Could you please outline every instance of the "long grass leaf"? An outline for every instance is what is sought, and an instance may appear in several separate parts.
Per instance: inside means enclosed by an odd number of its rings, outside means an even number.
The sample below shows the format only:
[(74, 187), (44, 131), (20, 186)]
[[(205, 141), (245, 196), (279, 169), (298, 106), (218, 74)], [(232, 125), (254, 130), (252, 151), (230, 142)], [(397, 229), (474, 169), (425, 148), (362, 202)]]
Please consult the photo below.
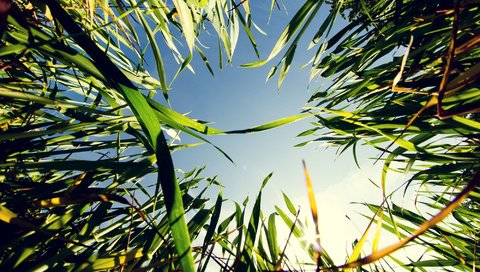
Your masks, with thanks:
[(173, 2), (178, 13), (180, 21), (180, 23), (182, 26), (182, 30), (186, 40), (188, 46), (190, 51), (191, 54), (193, 50), (196, 37), (194, 27), (194, 23), (190, 8), (188, 6), (184, 1), (180, 0), (173, 0)]
[(156, 40), (155, 36), (143, 15), (141, 12), (137, 11), (138, 18), (139, 18), (142, 25), (145, 30), (147, 37), (152, 49), (155, 60), (155, 62), (157, 70), (157, 74), (159, 78), (159, 80), (161, 84), (162, 92), (166, 97), (169, 89), (167, 83), (164, 67), (163, 61), (161, 53), (160, 48)]
[(288, 24), (284, 29), (281, 34), (266, 60), (258, 62), (242, 65), (242, 67), (257, 67), (262, 65), (274, 58), (285, 46), (295, 34), (302, 25), (308, 15), (316, 6), (321, 3), (317, 0), (307, 0), (299, 10), (293, 17)]
[(191, 251), (191, 242), (188, 228), (185, 219), (184, 212), (185, 212), (180, 188), (177, 181), (173, 164), (169, 149), (162, 132), (159, 135), (157, 150), (156, 149), (157, 164), (159, 168), (158, 179), (157, 184), (161, 184), (171, 232), (175, 242), (175, 246), (183, 271), (195, 271), (193, 257)]
[(434, 216), (430, 220), (426, 221), (409, 236), (392, 245), (385, 248), (381, 250), (375, 252), (359, 260), (335, 267), (331, 268), (325, 268), (325, 270), (336, 269), (356, 268), (365, 265), (375, 262), (404, 247), (408, 243), (415, 239), (430, 229), (443, 220), (452, 213), (452, 211), (460, 205), (476, 187), (480, 182), (480, 171), (478, 171), (463, 190), (446, 206)]
[(306, 183), (307, 189), (307, 193), (309, 201), (311, 214), (315, 227), (315, 236), (316, 234), (315, 240), (316, 244), (314, 246), (315, 260), (317, 267), (317, 272), (319, 267), (322, 265), (322, 249), (321, 245), (319, 225), (318, 214), (318, 210), (316, 202), (315, 195), (309, 172), (306, 165), (305, 161), (302, 161), (303, 165)]
[(313, 116), (310, 114), (298, 114), (300, 115), (295, 115), (279, 119), (266, 123), (262, 125), (246, 129), (239, 130), (227, 131), (224, 133), (231, 134), (238, 134), (251, 133), (258, 132), (275, 128), (281, 126), (307, 118)]

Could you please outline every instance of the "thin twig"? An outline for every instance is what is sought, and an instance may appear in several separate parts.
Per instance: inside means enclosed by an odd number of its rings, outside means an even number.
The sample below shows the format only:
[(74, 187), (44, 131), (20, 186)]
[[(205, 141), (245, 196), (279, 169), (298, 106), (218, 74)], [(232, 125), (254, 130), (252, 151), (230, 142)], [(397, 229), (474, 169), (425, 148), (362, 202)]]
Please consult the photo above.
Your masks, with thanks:
[(454, 16), (451, 34), (450, 44), (449, 47), (447, 61), (442, 79), (440, 85), (438, 93), (437, 106), (437, 116), (442, 119), (444, 113), (442, 107), (442, 103), (447, 87), (448, 80), (451, 72), (451, 67), (454, 60), (455, 54), (455, 47), (458, 28), (459, 0), (454, 0)]
[[(431, 98), (409, 121), (401, 132), (395, 139), (394, 141), (389, 144), (381, 154), (376, 161), (377, 162), (390, 147), (401, 137), (402, 137), (407, 130), (420, 115), (427, 109), (435, 105), (436, 103), (437, 109), (437, 115), (440, 119), (444, 119), (445, 117), (442, 107), (442, 101), (444, 97), (447, 86), (448, 79), (451, 72), (451, 65), (452, 65), (455, 53), (455, 46), (458, 26), (459, 0), (454, 0), (454, 18), (452, 28), (452, 32), (451, 37), (445, 69), (439, 88), (438, 95)], [(392, 86), (394, 90), (395, 85)]]
[(281, 271), (281, 268), (283, 260), (284, 259), (286, 250), (290, 240), (295, 228), (296, 224), (298, 220), (298, 217), (300, 213), (300, 207), (297, 211), (297, 213), (294, 221), (290, 229), (289, 235), (288, 236), (286, 242), (279, 259), (275, 265), (274, 270), (275, 271)]
[(334, 267), (322, 267), (321, 270), (326, 271), (324, 270), (355, 268), (363, 266), (377, 261), (404, 247), (408, 243), (412, 241), (439, 223), (452, 213), (455, 208), (457, 208), (480, 183), (480, 171), (479, 169), (463, 190), (447, 205), (433, 217), (429, 220), (424, 222), (419, 228), (415, 230), (411, 236), (404, 238), (397, 243), (375, 252), (363, 258), (353, 262)]
[(234, 4), (234, 6), (230, 9), (227, 11), (230, 12), (236, 9), (240, 6), (245, 2), (248, 0), (242, 0), (240, 3), (236, 4), (233, 2)]

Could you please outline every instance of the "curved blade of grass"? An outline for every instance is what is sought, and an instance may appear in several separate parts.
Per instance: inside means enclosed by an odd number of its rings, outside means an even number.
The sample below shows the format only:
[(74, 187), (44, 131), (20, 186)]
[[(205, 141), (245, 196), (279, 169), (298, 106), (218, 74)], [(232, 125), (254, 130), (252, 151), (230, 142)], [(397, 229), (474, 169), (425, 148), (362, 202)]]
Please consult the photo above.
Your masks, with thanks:
[(0, 57), (3, 57), (12, 54), (17, 54), (27, 48), (27, 46), (23, 44), (16, 44), (12, 45), (2, 46), (0, 49)]
[(397, 243), (387, 247), (383, 249), (373, 253), (359, 260), (335, 267), (323, 268), (321, 269), (323, 270), (355, 268), (375, 262), (389, 255), (394, 252), (403, 247), (408, 243), (427, 231), (443, 220), (449, 215), (450, 215), (455, 208), (457, 208), (480, 183), (480, 171), (478, 171), (472, 179), (467, 185), (453, 200), (434, 216), (430, 220), (426, 221), (408, 237), (401, 240)]
[(280, 251), (280, 249), (277, 242), (277, 231), (275, 219), (275, 214), (271, 214), (268, 219), (268, 229), (265, 229), (266, 234), (267, 238), (267, 242), (271, 258), (272, 263), (276, 263), (279, 257)]
[(192, 119), (169, 108), (153, 100), (154, 99), (146, 98), (150, 106), (157, 111), (162, 114), (162, 121), (169, 125), (173, 125), (173, 123), (187, 127), (192, 129), (198, 132), (208, 135), (222, 134), (226, 132), (219, 129), (207, 126), (197, 121)]
[(317, 0), (308, 0), (300, 9), (294, 16), (290, 21), (281, 34), (273, 48), (266, 60), (250, 63), (242, 65), (242, 67), (250, 68), (251, 67), (257, 67), (261, 66), (269, 61), (275, 57), (281, 51), (294, 35), (297, 31), (302, 25), (308, 15), (316, 6), (321, 3)]
[[(106, 171), (118, 172), (119, 173), (125, 172), (125, 169), (134, 168), (142, 168), (150, 165), (148, 161), (140, 162), (125, 162), (103, 161), (96, 161), (93, 163), (89, 160), (68, 161), (62, 160), (55, 160), (57, 161), (33, 162), (24, 163), (23, 167), (26, 169), (58, 170), (72, 170), (87, 171), (91, 170)], [(12, 167), (16, 164), (8, 162), (9, 163), (1, 163), (0, 167)]]
[[(215, 232), (215, 230), (219, 221), (222, 204), (223, 200), (222, 195), (222, 191), (220, 188), (215, 204), (213, 213), (210, 221), (209, 226), (205, 235), (204, 241), (201, 254), (202, 258), (204, 257), (208, 246), (212, 239)], [(208, 254), (206, 260), (203, 264), (203, 266), (199, 265), (199, 267), (198, 271), (205, 271), (207, 267), (208, 262), (211, 257), (211, 254)], [(212, 244), (212, 250), (211, 248), (212, 252), (215, 245), (215, 243)]]
[(158, 144), (156, 151), (158, 169), (158, 180), (157, 185), (161, 184), (169, 223), (171, 228), (171, 232), (175, 242), (175, 246), (183, 271), (195, 271), (193, 257), (191, 251), (191, 241), (184, 215), (184, 209), (181, 191), (176, 178), (173, 161), (163, 134), (163, 130), (158, 137)]
[(261, 212), (260, 208), (262, 196), (262, 191), (265, 186), (270, 179), (274, 173), (270, 173), (264, 180), (261, 187), (256, 199), (249, 222), (245, 237), (245, 241), (243, 250), (241, 254), (241, 261), (235, 269), (235, 271), (251, 271), (254, 269), (253, 262), (254, 261), (253, 256), (254, 246), (256, 239), (257, 232), (261, 217)]
[(193, 16), (192, 18), (191, 12), (188, 6), (184, 1), (180, 0), (173, 0), (173, 2), (177, 10), (182, 28), (186, 41), (190, 51), (191, 54), (193, 52), (196, 35), (195, 34)]
[[(310, 15), (306, 21), (303, 25), (285, 54), (282, 59), (283, 64), (281, 68), (277, 84), (277, 87), (279, 90), (289, 70), (294, 57), (297, 46), (300, 39), (303, 35), (309, 26), (312, 21), (315, 17), (323, 2), (324, 1), (319, 1), (316, 6), (312, 7), (311, 11), (309, 11)], [(271, 74), (268, 76), (270, 77), (273, 75)]]
[(400, 81), (402, 77), (405, 66), (407, 62), (408, 57), (411, 47), (413, 43), (413, 36), (411, 36), (410, 39), (409, 43), (406, 49), (401, 63), (399, 72), (398, 73), (393, 80), (392, 85), (392, 91), (394, 91), (396, 86)]
[(269, 122), (262, 125), (246, 129), (240, 130), (227, 131), (224, 133), (229, 134), (236, 134), (253, 133), (271, 129), (284, 125), (301, 120), (305, 118), (313, 116), (312, 114), (298, 114), (300, 115), (295, 115), (275, 120), (276, 121)]
[(317, 267), (317, 272), (319, 267), (322, 265), (322, 249), (321, 245), (319, 225), (318, 218), (318, 211), (313, 187), (307, 167), (305, 161), (302, 161), (303, 165), (306, 182), (308, 194), (309, 203), (312, 216), (315, 226), (315, 232), (316, 236), (315, 238), (316, 244), (314, 247), (315, 259)]
[(206, 55), (201, 48), (195, 45), (195, 49), (198, 54), (199, 54), (202, 59), (204, 64), (207, 68), (211, 75), (214, 76), (214, 73), (212, 68), (206, 56)]
[(167, 96), (169, 88), (168, 87), (166, 78), (165, 73), (163, 61), (159, 46), (158, 45), (156, 41), (155, 36), (147, 22), (144, 17), (138, 9), (135, 10), (147, 35), (148, 40), (151, 46), (155, 60), (157, 71), (158, 76), (161, 84), (162, 91), (165, 97), (166, 96)]
[[(280, 88), (289, 70), (293, 60), (293, 56), (294, 57), (297, 45), (295, 44), (293, 44), (289, 49), (285, 55), (284, 60), (285, 60), (280, 70), (280, 72), (277, 84), (277, 89), (281, 89)], [(269, 77), (273, 76), (274, 75), (269, 75)]]
[(215, 128), (211, 128), (200, 123), (168, 108), (150, 99), (148, 99), (149, 102), (156, 111), (157, 118), (163, 122), (167, 125), (184, 132), (205, 142), (211, 145), (226, 157), (230, 162), (234, 163), (233, 161), (222, 149), (215, 145), (205, 138), (191, 130), (188, 128), (192, 128), (196, 130), (201, 129), (199, 132), (206, 134), (219, 134), (224, 132)]
[(170, 86), (171, 86), (181, 72), (186, 68), (190, 66), (190, 63), (193, 57), (192, 53), (191, 55), (190, 53), (183, 61), (181, 65), (177, 71), (176, 72), (172, 80), (169, 85)]
[(295, 216), (297, 211), (296, 210), (292, 202), (285, 193), (282, 192), (283, 197), (288, 209), (292, 214), (293, 215)]
[[(362, 250), (371, 227), (373, 224), (374, 220), (377, 215), (381, 210), (382, 206), (380, 206), (377, 210), (377, 211), (371, 219), (367, 227), (362, 236), (356, 245), (352, 253), (348, 259), (346, 263), (350, 263), (355, 261), (359, 259)], [(350, 269), (346, 269), (345, 271), (351, 271)], [(381, 212), (380, 215), (384, 215)], [(377, 231), (379, 230), (377, 227)], [(378, 236), (374, 237), (377, 238)]]
[[(235, 10), (245, 32), (252, 46), (257, 57), (258, 58), (260, 57), (257, 46), (257, 42), (256, 42), (254, 37), (252, 34), (250, 26), (249, 26), (241, 12), (240, 13), (239, 9), (235, 9)], [(245, 8), (247, 20), (249, 20), (249, 16), (250, 11), (249, 10), (249, 1), (247, 0), (248, 1), (244, 2), (243, 7)]]

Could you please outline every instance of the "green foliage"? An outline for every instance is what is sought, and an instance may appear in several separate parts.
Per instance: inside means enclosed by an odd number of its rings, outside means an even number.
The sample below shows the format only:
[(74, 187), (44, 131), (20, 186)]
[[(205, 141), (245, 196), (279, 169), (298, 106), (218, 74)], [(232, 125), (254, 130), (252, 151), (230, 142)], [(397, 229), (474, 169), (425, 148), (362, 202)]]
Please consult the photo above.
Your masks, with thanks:
[[(373, 0), (362, 0), (358, 1), (350, 0), (333, 0), (331, 1), (327, 1), (325, 2), (331, 5), (332, 10), (337, 10), (344, 18), (348, 18), (350, 22), (351, 21), (358, 19), (362, 17), (368, 17), (371, 19), (370, 13), (374, 13), (378, 14), (380, 9), (385, 9), (385, 1)], [(389, 4), (399, 4), (401, 5), (403, 1), (396, 1), (394, 2)]]
[[(383, 162), (382, 178), (379, 182), (383, 189), (385, 201), (380, 208), (385, 213), (383, 227), (401, 239), (411, 236), (408, 240), (417, 238), (409, 223), (423, 232), (415, 241), (426, 250), (421, 259), (402, 264), (405, 268), (441, 266), (463, 270), (478, 266), (475, 240), (480, 226), (478, 211), (464, 209), (468, 205), (475, 207), (480, 164), (479, 141), (480, 124), (478, 118), (480, 95), (478, 80), (480, 73), (478, 61), (480, 57), (479, 42), (480, 27), (477, 23), (480, 19), (478, 1), (334, 1), (331, 13), (350, 11), (350, 22), (336, 33), (331, 34), (329, 29), (334, 24), (335, 16), (328, 16), (321, 25), (310, 46), (318, 49), (311, 61), (311, 78), (322, 77), (331, 79), (331, 85), (321, 89), (312, 96), (307, 111), (316, 116), (318, 126), (299, 135), (311, 138), (302, 144), (322, 142), (339, 147), (341, 153), (351, 146), (355, 157), (357, 147), (362, 143), (378, 150), (380, 155), (375, 159)], [(392, 171), (408, 174), (403, 189), (417, 191), (416, 199), (419, 210), (429, 210), (428, 214), (417, 214), (399, 207), (392, 203), (392, 192), (387, 192), (388, 173)], [(425, 229), (423, 222), (436, 222), (431, 215), (437, 212), (442, 219), (446, 217), (447, 206), (453, 205), (457, 208), (445, 223)], [(386, 255), (374, 252), (357, 263), (340, 267), (353, 267), (377, 260)], [(282, 37), (278, 40), (285, 44), (291, 42), (284, 56), (296, 48), (296, 44), (302, 33), (286, 40)], [(460, 207), (453, 199), (462, 190), (469, 195)], [(307, 12), (316, 13), (316, 7), (311, 7)], [(297, 22), (307, 27), (308, 22)], [(437, 256), (445, 256), (443, 261)]]
[[(223, 53), (230, 62), (242, 28), (258, 56), (256, 42), (249, 27), (253, 24), (249, 1), (238, 3), (231, 1), (92, 1), (78, 2), (48, 0), (34, 1), (2, 2), (0, 49), (0, 230), (3, 234), (0, 245), (0, 267), (2, 271), (137, 271), (206, 270), (215, 265), (221, 270), (234, 271), (357, 268), (389, 256), (388, 261), (373, 264), (372, 269), (378, 270), (394, 263), (407, 269), (426, 269), (440, 266), (446, 269), (478, 269), (476, 242), (480, 225), (478, 188), (480, 163), (479, 143), (480, 59), (479, 1), (332, 1), (330, 14), (318, 25), (309, 45), (315, 52), (311, 60), (311, 78), (329, 78), (333, 84), (313, 94), (305, 113), (281, 119), (252, 128), (225, 132), (189, 118), (158, 102), (156, 93), (161, 92), (167, 105), (170, 83), (185, 69), (193, 69), (189, 62), (198, 54), (213, 75), (213, 70), (198, 42), (204, 29), (213, 31), (218, 36), (221, 67)], [(342, 152), (364, 143), (378, 150), (384, 167), (379, 184), (383, 187), (384, 201), (381, 205), (367, 204), (374, 214), (369, 221), (400, 237), (398, 244), (362, 257), (363, 236), (346, 264), (334, 266), (327, 253), (308, 245), (304, 239), (306, 223), (299, 220), (299, 213), (288, 197), (284, 195), (286, 209), (275, 206), (276, 212), (265, 216), (261, 208), (262, 191), (270, 176), (266, 178), (250, 211), (246, 201), (225, 217), (221, 216), (224, 200), (220, 190), (214, 204), (203, 195), (208, 189), (219, 184), (215, 178), (202, 177), (202, 168), (186, 172), (174, 169), (170, 152), (195, 145), (178, 143), (177, 134), (186, 133), (208, 143), (204, 135), (255, 132), (274, 128), (307, 117), (315, 117), (317, 126), (299, 134), (310, 139), (302, 144), (320, 142), (338, 146)], [(251, 68), (264, 65), (286, 50), (267, 77), (272, 77), (279, 71), (278, 83), (280, 87), (292, 64), (300, 40), (316, 22), (325, 1), (307, 0), (293, 16), (266, 59), (244, 65)], [(393, 202), (393, 193), (386, 190), (391, 170), (408, 174), (402, 190), (416, 189), (417, 211), (410, 211)], [(399, 260), (391, 253), (413, 241), (425, 250), (420, 258), (406, 262)], [(291, 246), (294, 239), (312, 263), (298, 264)], [(179, 68), (170, 79), (164, 65), (165, 55), (176, 60)], [(350, 21), (336, 33), (331, 34), (337, 15), (347, 13)], [(146, 71), (143, 59), (152, 54), (155, 61), (155, 76)], [(281, 225), (290, 230), (286, 240), (276, 237)], [(200, 247), (192, 247), (192, 241), (202, 240)], [(157, 176), (156, 182), (148, 182), (146, 177)]]
[[(244, 223), (246, 209), (238, 210), (222, 222), (219, 215), (223, 204), (221, 192), (213, 205), (204, 195), (208, 188), (220, 184), (215, 179), (202, 177), (202, 169), (183, 172), (174, 169), (170, 152), (197, 144), (179, 144), (177, 138), (180, 133), (188, 133), (203, 142), (210, 142), (202, 136), (225, 133), (189, 118), (158, 102), (155, 94), (160, 91), (168, 103), (169, 85), (185, 69), (193, 70), (189, 63), (197, 52), (209, 70), (213, 71), (205, 54), (197, 44), (203, 29), (214, 30), (230, 62), (241, 30), (245, 30), (255, 50), (256, 44), (250, 29), (252, 22), (248, 2), (239, 7), (232, 1), (174, 1), (173, 5), (166, 1), (95, 1), (77, 2), (49, 0), (44, 2), (22, 1), (8, 4), (2, 14), (0, 63), (0, 231), (10, 234), (2, 236), (0, 246), (0, 271), (117, 271), (121, 270), (136, 271), (205, 270), (215, 263), (225, 270), (274, 266), (269, 258), (256, 257), (258, 252), (266, 252), (261, 243), (268, 244), (273, 260), (279, 257), (277, 237), (258, 237), (256, 233), (276, 227), (263, 225), (260, 194), (257, 199), (249, 221)], [(305, 114), (285, 118), (252, 128), (227, 133), (247, 133), (269, 129), (310, 116)], [(177, 61), (179, 69), (170, 80), (164, 64), (165, 54)], [(144, 66), (144, 60), (149, 54), (153, 54), (156, 75), (151, 75)], [(192, 248), (191, 243), (201, 237), (205, 239), (201, 248)], [(214, 251), (215, 245), (222, 245), (221, 254)], [(231, 230), (230, 221), (236, 218), (235, 227)], [(181, 47), (182, 40), (186, 42), (186, 49)], [(191, 193), (197, 188), (201, 193)], [(223, 262), (222, 257), (232, 261)]]

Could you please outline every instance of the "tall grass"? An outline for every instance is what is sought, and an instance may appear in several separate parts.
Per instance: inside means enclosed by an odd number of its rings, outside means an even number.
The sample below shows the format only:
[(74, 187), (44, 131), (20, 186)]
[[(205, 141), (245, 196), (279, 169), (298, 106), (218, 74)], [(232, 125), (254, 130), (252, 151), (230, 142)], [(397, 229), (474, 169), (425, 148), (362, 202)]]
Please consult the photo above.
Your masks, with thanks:
[[(251, 18), (248, 3), (239, 7), (234, 2), (214, 1), (140, 1), (97, 1), (75, 2), (48, 0), (41, 2), (19, 1), (6, 6), (2, 19), (0, 86), (1, 113), (0, 118), (0, 227), (3, 233), (0, 249), (1, 271), (90, 271), (207, 270), (215, 262), (222, 270), (239, 270), (274, 267), (279, 253), (275, 246), (277, 237), (268, 234), (271, 257), (257, 258), (258, 232), (274, 233), (276, 225), (263, 226), (261, 213), (261, 194), (257, 197), (250, 219), (245, 219), (246, 207), (236, 204), (236, 211), (224, 219), (219, 217), (224, 201), (220, 192), (215, 203), (210, 203), (204, 194), (220, 184), (215, 178), (203, 177), (201, 168), (186, 172), (175, 170), (170, 153), (196, 144), (180, 144), (174, 136), (184, 132), (209, 143), (203, 135), (226, 133), (189, 118), (167, 107), (170, 82), (185, 69), (192, 69), (190, 62), (194, 54), (199, 54), (208, 69), (213, 70), (196, 40), (206, 23), (217, 32), (220, 46), (230, 62), (241, 29), (245, 29), (255, 49), (256, 44), (250, 30)], [(228, 133), (247, 133), (273, 128), (311, 115), (298, 115), (271, 122), (261, 126)], [(178, 61), (178, 70), (172, 78), (167, 77), (163, 58), (166, 53)], [(157, 77), (152, 76), (146, 68), (144, 59), (148, 52), (153, 54)], [(192, 242), (203, 238), (202, 247), (192, 248)], [(162, 94), (166, 101), (160, 103), (157, 91)], [(291, 262), (285, 257), (279, 266)], [(200, 193), (192, 194), (194, 188), (201, 188)], [(214, 247), (222, 249), (218, 254)]]
[[(255, 39), (250, 28), (253, 24), (249, 2), (217, 1), (92, 1), (78, 2), (47, 0), (39, 2), (2, 2), (5, 8), (0, 19), (0, 227), (2, 234), (0, 265), (4, 271), (195, 271), (206, 271), (214, 267), (226, 271), (333, 270), (358, 268), (367, 264), (375, 271), (393, 264), (406, 269), (426, 269), (433, 267), (464, 270), (477, 268), (478, 205), (479, 133), (479, 24), (478, 3), (469, 1), (361, 1), (360, 7), (348, 1), (332, 1), (330, 13), (317, 28), (310, 46), (316, 50), (311, 62), (311, 77), (333, 77), (333, 85), (314, 93), (304, 113), (251, 128), (227, 132), (207, 126), (168, 107), (169, 86), (179, 73), (191, 67), (191, 59), (198, 54), (212, 74), (213, 69), (197, 40), (203, 29), (215, 30), (219, 43), (220, 52), (230, 62), (242, 28), (258, 55)], [(310, 137), (304, 144), (323, 141), (338, 146), (341, 153), (351, 147), (355, 158), (357, 145), (365, 144), (380, 151), (377, 160), (384, 164), (378, 183), (383, 189), (384, 202), (367, 204), (373, 215), (366, 232), (374, 222), (398, 237), (398, 243), (386, 248), (366, 251), (363, 236), (357, 244), (345, 264), (334, 264), (320, 245), (310, 246), (303, 241), (305, 223), (288, 197), (284, 197), (286, 209), (276, 206), (274, 214), (264, 215), (261, 206), (263, 189), (271, 175), (264, 180), (251, 208), (245, 203), (234, 203), (235, 211), (222, 217), (224, 201), (217, 179), (202, 176), (202, 168), (184, 172), (174, 169), (170, 153), (193, 145), (178, 143), (175, 136), (184, 132), (208, 144), (207, 135), (261, 131), (308, 117), (315, 118), (316, 126), (300, 135)], [(270, 71), (269, 78), (279, 72), (278, 83), (280, 87), (289, 70), (301, 39), (315, 23), (324, 2), (307, 0), (293, 16), (266, 59), (243, 66), (254, 67), (264, 65), (280, 56), (280, 62)], [(392, 192), (387, 192), (388, 174), (391, 170), (410, 174), (400, 189), (418, 188), (417, 202), (437, 212), (430, 215), (404, 209), (392, 201)], [(401, 262), (391, 254), (408, 243), (417, 243), (426, 250), (420, 259)], [(289, 246), (292, 239), (297, 239), (311, 262), (299, 265)], [(345, 8), (354, 9), (348, 25), (333, 34), (332, 25)], [(167, 54), (178, 62), (178, 69), (173, 73), (165, 71), (164, 59)], [(156, 76), (152, 76), (145, 66), (146, 52), (153, 55)], [(287, 241), (277, 238), (279, 220), (290, 230)], [(219, 190), (214, 204), (204, 196), (207, 190)], [(310, 193), (312, 215), (315, 221), (315, 197)], [(313, 188), (305, 167), (308, 187)], [(200, 241), (201, 246), (193, 247), (191, 241)], [(201, 188), (194, 195), (192, 188)]]
[[(359, 244), (352, 254), (358, 256), (335, 268), (354, 268), (376, 262), (374, 269), (384, 269), (391, 263), (406, 269), (427, 269), (438, 266), (442, 269), (474, 270), (478, 268), (477, 238), (480, 225), (478, 220), (479, 144), (478, 134), (480, 130), (478, 114), (480, 107), (478, 80), (480, 73), (478, 61), (480, 55), (479, 46), (478, 3), (466, 1), (330, 1), (331, 11), (320, 25), (312, 25), (315, 17), (320, 16), (319, 7), (324, 1), (306, 1), (287, 26), (266, 60), (244, 65), (248, 67), (263, 65), (284, 50), (283, 56), (269, 77), (280, 71), (277, 83), (281, 84), (296, 52), (298, 41), (305, 36), (307, 26), (318, 30), (310, 40), (310, 48), (315, 51), (310, 62), (311, 78), (330, 78), (334, 83), (318, 90), (310, 99), (306, 112), (315, 114), (316, 122), (314, 128), (299, 134), (310, 138), (299, 146), (320, 142), (339, 147), (340, 154), (350, 148), (356, 160), (358, 145), (365, 145), (380, 152), (374, 161), (383, 164), (382, 176), (376, 182), (383, 190), (384, 201), (380, 204), (366, 204), (373, 211), (372, 222), (378, 222), (387, 231), (398, 237), (398, 243), (384, 249), (367, 250)], [(410, 259), (406, 262), (399, 261), (391, 254), (408, 243), (416, 243), (424, 250), (419, 259)], [(406, 210), (392, 200), (394, 193), (400, 194), (408, 190), (416, 191), (415, 203), (417, 211)], [(391, 171), (405, 173), (407, 178), (391, 192), (387, 191), (388, 176)], [(338, 31), (333, 33), (332, 27), (339, 14), (348, 17), (350, 22)]]

